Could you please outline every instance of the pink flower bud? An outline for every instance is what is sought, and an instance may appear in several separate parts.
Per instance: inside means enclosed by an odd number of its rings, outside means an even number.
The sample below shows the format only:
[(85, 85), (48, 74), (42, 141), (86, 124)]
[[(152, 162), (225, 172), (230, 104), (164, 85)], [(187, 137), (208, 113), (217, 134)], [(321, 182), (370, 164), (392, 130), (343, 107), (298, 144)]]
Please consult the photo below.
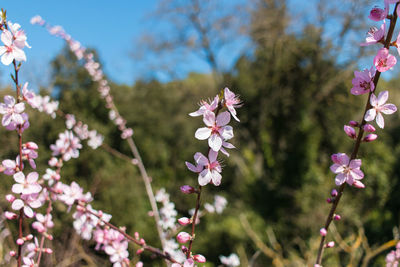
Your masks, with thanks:
[(363, 128), (364, 130), (364, 131), (368, 132), (372, 132), (376, 131), (375, 127), (374, 126), (370, 124), (366, 124), (366, 126), (365, 124)]
[(356, 127), (360, 124), (357, 122), (352, 120), (352, 121), (349, 122), (349, 125), (355, 127)]
[(183, 218), (178, 219), (178, 223), (183, 226), (187, 225), (191, 223), (191, 220), (190, 219), (186, 217), (181, 217)]
[(344, 130), (345, 132), (350, 138), (355, 139), (356, 137), (356, 131), (354, 130), (355, 129), (347, 125), (344, 125)]
[(16, 241), (16, 244), (21, 246), (22, 245), (24, 244), (24, 240), (22, 238), (18, 238)]
[(17, 215), (15, 213), (6, 211), (4, 214), (5, 214), (5, 216), (8, 220), (12, 220), (17, 218)]
[(314, 267), (323, 267), (321, 265), (317, 264), (315, 264)]
[(333, 202), (333, 199), (331, 198), (327, 198), (326, 201), (329, 205), (330, 204)]
[(53, 236), (49, 234), (47, 234), (45, 235), (48, 240), (52, 241), (53, 240)]
[(341, 216), (337, 214), (334, 215), (334, 220), (339, 221), (341, 218)]
[(11, 203), (15, 200), (15, 196), (11, 194), (7, 194), (5, 197), (7, 201)]
[(334, 241), (332, 241), (328, 242), (325, 246), (326, 248), (330, 248), (334, 247), (335, 243)]
[(322, 236), (326, 236), (327, 232), (328, 231), (324, 228), (321, 228), (320, 231), (320, 235)]
[(206, 258), (202, 255), (200, 254), (195, 255), (193, 257), (194, 261), (195, 261), (199, 263), (204, 263), (206, 262)]
[(138, 255), (140, 255), (144, 250), (145, 249), (141, 248), (137, 250), (136, 253)]
[(14, 251), (10, 251), (9, 254), (11, 257), (15, 257), (16, 256), (16, 252)]
[(365, 188), (365, 185), (361, 182), (359, 180), (355, 180), (353, 184), (352, 185), (357, 188), (361, 188), (359, 189)]
[(134, 165), (136, 165), (140, 162), (135, 158), (131, 160), (131, 163)]
[(24, 240), (29, 241), (33, 239), (33, 235), (31, 234), (30, 234), (24, 238), (26, 239)]
[(188, 248), (186, 246), (182, 245), (181, 248), (182, 252), (186, 254), (188, 250)]
[(181, 232), (177, 235), (177, 239), (179, 243), (185, 243), (189, 241), (190, 239), (191, 241), (191, 235), (186, 232)]
[(140, 261), (136, 263), (135, 267), (143, 267), (143, 262)]
[(375, 134), (369, 134), (363, 138), (363, 141), (366, 142), (370, 142), (376, 140), (378, 136)]
[(191, 194), (196, 192), (195, 188), (194, 188), (191, 186), (188, 185), (184, 185), (180, 187), (181, 192), (185, 194)]
[(332, 197), (336, 197), (338, 195), (338, 191), (336, 189), (332, 189), (331, 194)]
[(135, 239), (139, 239), (140, 237), (138, 232), (135, 232), (134, 235)]
[(383, 9), (376, 7), (374, 7), (370, 12), (370, 16), (369, 14), (368, 18), (374, 21), (380, 21), (386, 18), (387, 14), (387, 12)]
[(52, 249), (48, 248), (45, 248), (44, 251), (45, 253), (52, 254), (53, 253)]
[(140, 242), (141, 245), (145, 245), (146, 243), (144, 239), (142, 237), (139, 242)]

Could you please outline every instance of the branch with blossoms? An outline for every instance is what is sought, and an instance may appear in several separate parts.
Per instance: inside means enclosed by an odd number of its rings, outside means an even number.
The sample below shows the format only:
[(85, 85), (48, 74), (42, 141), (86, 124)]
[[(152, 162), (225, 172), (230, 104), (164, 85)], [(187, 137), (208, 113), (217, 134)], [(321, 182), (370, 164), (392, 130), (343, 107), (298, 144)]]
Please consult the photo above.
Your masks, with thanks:
[(126, 121), (120, 114), (113, 100), (113, 97), (110, 93), (110, 87), (100, 67), (100, 64), (94, 60), (94, 55), (86, 50), (79, 42), (75, 40), (68, 34), (65, 31), (61, 26), (53, 26), (45, 21), (40, 16), (36, 16), (31, 19), (31, 23), (45, 27), (52, 35), (59, 37), (66, 41), (70, 49), (76, 56), (78, 60), (83, 59), (85, 62), (85, 67), (94, 82), (99, 83), (98, 92), (100, 93), (100, 97), (106, 101), (106, 107), (109, 111), (109, 117), (117, 126), (121, 133), (121, 138), (126, 139), (131, 150), (133, 157), (134, 157), (131, 162), (138, 167), (142, 177), (155, 221), (158, 234), (163, 248), (165, 247), (166, 243), (165, 239), (163, 237), (163, 232), (159, 222), (161, 221), (159, 211), (156, 202), (151, 184), (151, 179), (148, 175), (138, 149), (132, 137), (134, 131), (130, 128), (126, 127)]
[[(369, 69), (355, 72), (355, 77), (352, 81), (353, 86), (350, 92), (354, 95), (360, 95), (367, 94), (368, 96), (363, 116), (360, 122), (351, 120), (344, 128), (346, 135), (355, 140), (352, 152), (350, 157), (344, 153), (333, 154), (331, 158), (334, 164), (330, 168), (332, 172), (336, 174), (335, 183), (339, 188), (332, 190), (331, 196), (327, 201), (332, 205), (325, 223), (324, 227), (320, 229), (321, 239), (316, 260), (315, 267), (320, 267), (322, 260), (324, 248), (330, 248), (334, 246), (334, 241), (325, 242), (326, 236), (330, 225), (333, 220), (340, 220), (341, 216), (335, 212), (347, 184), (357, 188), (364, 188), (365, 186), (361, 181), (364, 177), (364, 173), (360, 170), (361, 164), (361, 159), (357, 159), (359, 148), (362, 142), (372, 142), (378, 137), (375, 133), (375, 127), (367, 122), (375, 120), (378, 127), (384, 129), (384, 119), (382, 114), (391, 114), (397, 111), (396, 105), (387, 103), (389, 95), (389, 91), (382, 91), (376, 96), (377, 90), (377, 86), (381, 73), (393, 68), (397, 61), (396, 57), (389, 53), (390, 46), (396, 47), (399, 51), (400, 37), (400, 33), (396, 40), (392, 42), (392, 38), (399, 11), (399, 0), (384, 0), (384, 9), (376, 7), (371, 10), (369, 18), (374, 21), (384, 21), (379, 29), (374, 27), (369, 30), (366, 42), (360, 45), (365, 46), (380, 44), (384, 45), (378, 51), (373, 61), (374, 66)], [(391, 4), (395, 4), (393, 14), (389, 14)], [(390, 21), (388, 30), (386, 33), (386, 18)], [(357, 134), (354, 127), (359, 129)], [(364, 137), (364, 133), (369, 133), (365, 136)]]
[(238, 96), (226, 88), (210, 102), (202, 101), (200, 108), (196, 111), (189, 114), (191, 116), (202, 116), (206, 127), (199, 128), (195, 133), (195, 138), (199, 140), (208, 140), (208, 157), (204, 156), (201, 152), (196, 152), (194, 156), (195, 165), (186, 161), (187, 168), (191, 171), (198, 174), (198, 180), (199, 186), (196, 188), (189, 185), (185, 185), (181, 187), (181, 191), (186, 194), (197, 194), (195, 208), (192, 218), (182, 218), (178, 220), (182, 226), (191, 225), (191, 230), (190, 234), (183, 231), (177, 234), (177, 239), (179, 243), (184, 244), (188, 243), (188, 246), (182, 246), (182, 250), (186, 257), (185, 266), (194, 266), (194, 262), (202, 263), (206, 262), (206, 258), (199, 254), (193, 255), (192, 250), (193, 243), (195, 239), (195, 228), (201, 204), (201, 195), (203, 187), (210, 183), (216, 186), (220, 186), (222, 177), (221, 175), (222, 169), (221, 165), (217, 159), (219, 150), (228, 157), (229, 153), (224, 148), (235, 148), (232, 144), (227, 141), (233, 138), (233, 128), (228, 125), (232, 116), (235, 120), (240, 121), (237, 117), (235, 108), (240, 107), (241, 103)]

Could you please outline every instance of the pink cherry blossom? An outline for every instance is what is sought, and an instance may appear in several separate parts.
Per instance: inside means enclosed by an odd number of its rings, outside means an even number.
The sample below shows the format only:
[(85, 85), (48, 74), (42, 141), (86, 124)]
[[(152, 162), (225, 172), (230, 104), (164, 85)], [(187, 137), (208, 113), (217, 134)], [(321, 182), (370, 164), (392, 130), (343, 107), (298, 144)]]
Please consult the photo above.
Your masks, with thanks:
[(371, 121), (375, 119), (376, 117), (376, 121), (377, 125), (381, 128), (384, 128), (384, 119), (381, 113), (386, 114), (392, 114), (397, 111), (397, 107), (393, 104), (385, 104), (387, 100), (389, 95), (388, 91), (383, 91), (379, 93), (378, 97), (377, 97), (373, 94), (371, 94), (370, 101), (372, 108), (367, 111), (364, 117), (365, 121)]
[(79, 149), (83, 148), (81, 146), (79, 138), (75, 137), (73, 133), (67, 130), (63, 133), (59, 133), (59, 138), (56, 142), (56, 144), (52, 144), (50, 147), (53, 152), (53, 156), (63, 155), (62, 156), (63, 160), (66, 161), (70, 160), (72, 158), (77, 158), (79, 155)]
[(194, 155), (196, 166), (190, 163), (186, 162), (188, 169), (194, 172), (199, 173), (198, 180), (199, 183), (202, 187), (211, 182), (216, 186), (220, 185), (222, 177), (220, 173), (222, 169), (218, 161), (217, 162), (217, 157), (218, 153), (210, 148), (209, 154), (209, 158), (205, 157), (202, 153), (198, 152)]
[(374, 59), (374, 64), (377, 70), (381, 72), (384, 72), (392, 68), (397, 62), (397, 61), (396, 57), (390, 54), (389, 55), (389, 50), (386, 48), (381, 48), (378, 52)]
[(35, 267), (36, 264), (35, 263), (34, 259), (32, 258), (27, 257), (23, 257), (23, 263), (22, 267)]
[(7, 30), (4, 30), (1, 35), (1, 40), (4, 44), (4, 46), (0, 46), (0, 49), (1, 61), (4, 65), (8, 65), (12, 63), (14, 61), (12, 60), (21, 61), (26, 61), (26, 59), (25, 52), (19, 47), (21, 43), (16, 43), (14, 42), (14, 38), (11, 32)]
[(22, 145), (22, 159), (24, 160), (28, 160), (28, 161), (33, 169), (36, 169), (36, 165), (34, 159), (36, 159), (38, 156), (37, 150), (38, 148), (37, 144), (33, 142), (29, 142)]
[(330, 168), (332, 172), (338, 175), (335, 178), (335, 182), (338, 186), (346, 182), (350, 185), (358, 185), (361, 183), (359, 180), (363, 179), (364, 175), (360, 169), (361, 163), (361, 159), (354, 159), (350, 161), (349, 157), (343, 153), (340, 153), (332, 155), (332, 160), (334, 163)]
[(22, 90), (23, 98), (30, 106), (34, 108), (38, 108), (38, 104), (36, 100), (36, 96), (34, 92), (30, 91), (28, 88), (28, 83), (26, 82), (23, 87)]
[(10, 131), (17, 130), (21, 133), (23, 133), (28, 127), (29, 129), (30, 124), (28, 118), (29, 120), (28, 114), (26, 113), (22, 113), (21, 116), (23, 120), (23, 121), (22, 125), (17, 123), (16, 122), (12, 120), (5, 128)]
[(224, 104), (236, 121), (240, 121), (237, 117), (235, 108), (237, 108), (241, 106), (241, 100), (240, 100), (238, 95), (236, 95), (226, 87), (224, 90)]
[(219, 151), (221, 149), (223, 141), (229, 140), (229, 139), (233, 138), (233, 130), (231, 126), (227, 125), (230, 120), (230, 113), (225, 111), (220, 114), (215, 119), (215, 113), (207, 111), (204, 114), (203, 120), (207, 127), (200, 128), (196, 131), (195, 136), (197, 139), (202, 140), (208, 139), (208, 143), (211, 149), (215, 151)]
[(70, 186), (66, 185), (63, 185), (63, 194), (59, 196), (59, 199), (69, 206), (73, 205), (74, 202), (82, 197), (83, 193), (83, 189), (75, 182), (72, 182)]
[(32, 172), (27, 175), (27, 177), (22, 173), (24, 172), (18, 172), (13, 175), (14, 180), (18, 183), (13, 185), (12, 190), (13, 193), (20, 194), (31, 194), (38, 193), (41, 191), (42, 187), (37, 183), (38, 177), (38, 173), (36, 172)]
[(213, 112), (216, 109), (218, 105), (219, 99), (218, 95), (212, 100), (214, 101), (209, 101), (210, 103), (206, 102), (208, 101), (202, 100), (200, 103), (200, 108), (196, 111), (189, 114), (189, 115), (193, 117), (198, 116), (205, 115), (203, 114), (207, 111)]
[(13, 36), (13, 41), (16, 46), (21, 49), (22, 49), (26, 46), (29, 48), (31, 48), (27, 42), (27, 37), (24, 31), (20, 29), (21, 27), (18, 23), (14, 23), (8, 22), (8, 27), (11, 32)]
[(120, 266), (124, 266), (126, 264), (122, 264), (125, 262), (129, 255), (128, 248), (128, 244), (127, 240), (122, 242), (113, 242), (105, 247), (105, 251), (109, 256), (110, 254), (110, 260), (113, 264), (114, 267)]
[(42, 206), (42, 202), (38, 199), (39, 195), (37, 194), (31, 194), (27, 195), (21, 195), (21, 199), (16, 199), (12, 204), (12, 209), (17, 210), (19, 210), (23, 208), (24, 213), (27, 217), (32, 218), (34, 215), (32, 208), (38, 208)]
[(8, 159), (2, 161), (2, 166), (5, 168), (4, 173), (4, 174), (8, 175), (12, 175), (20, 169), (18, 166), (20, 162), (19, 157), (20, 156), (18, 156), (15, 161)]
[(7, 96), (4, 96), (4, 103), (0, 103), (0, 114), (3, 114), (2, 125), (7, 127), (10, 123), (14, 122), (18, 125), (24, 124), (24, 120), (21, 114), (25, 110), (25, 106), (24, 103), (16, 103), (15, 98), (9, 95), (5, 95)]
[(359, 95), (367, 93), (374, 91), (375, 87), (374, 83), (373, 82), (375, 74), (375, 70), (372, 66), (369, 71), (367, 68), (363, 71), (356, 71), (354, 72), (355, 78), (352, 79), (353, 88), (351, 88), (351, 93), (354, 95)]
[(361, 43), (360, 45), (362, 46), (366, 46), (378, 43), (384, 39), (386, 28), (386, 26), (385, 19), (379, 30), (375, 27), (370, 28), (369, 32), (368, 33), (367, 32), (368, 36), (365, 43)]

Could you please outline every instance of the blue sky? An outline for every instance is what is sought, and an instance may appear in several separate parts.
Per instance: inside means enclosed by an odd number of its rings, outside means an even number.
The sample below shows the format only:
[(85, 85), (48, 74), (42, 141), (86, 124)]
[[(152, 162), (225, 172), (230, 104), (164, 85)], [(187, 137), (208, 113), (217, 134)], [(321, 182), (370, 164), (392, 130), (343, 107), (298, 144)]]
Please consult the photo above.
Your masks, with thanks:
[[(30, 81), (34, 86), (47, 85), (49, 74), (49, 62), (62, 48), (64, 44), (62, 40), (48, 34), (46, 30), (41, 27), (32, 25), (28, 22), (35, 15), (40, 15), (47, 21), (53, 25), (60, 25), (75, 39), (79, 41), (86, 47), (92, 47), (98, 50), (106, 74), (113, 80), (120, 83), (132, 84), (137, 79), (143, 77), (163, 77), (149, 73), (144, 73), (145, 65), (131, 57), (137, 42), (144, 33), (151, 31), (155, 27), (163, 24), (156, 16), (148, 17), (155, 10), (159, 2), (158, 0), (121, 0), (112, 2), (103, 0), (72, 0), (68, 1), (54, 0), (43, 0), (39, 1), (25, 0), (14, 1), (5, 0), (1, 7), (7, 10), (8, 19), (14, 22), (18, 22), (26, 32), (31, 49), (25, 49), (28, 60), (23, 66), (21, 73), (23, 81)], [(316, 7), (315, 1), (288, 0), (289, 9), (292, 14), (292, 19), (311, 22), (315, 17)], [(228, 47), (220, 53), (221, 62), (229, 67), (236, 59), (238, 55), (246, 49), (245, 43), (240, 41)], [(192, 57), (179, 71), (185, 74), (191, 71), (207, 72), (210, 70), (207, 64), (199, 58)], [(0, 80), (2, 84), (10, 82), (9, 74), (11, 70), (6, 68), (0, 68)], [(375, 0), (367, 4), (372, 7)], [(234, 0), (230, 2), (246, 1), (244, 0)]]
[[(37, 79), (48, 76), (48, 63), (62, 48), (64, 44), (62, 40), (49, 35), (45, 29), (30, 24), (30, 18), (36, 15), (41, 15), (45, 20), (54, 25), (61, 25), (65, 30), (86, 47), (94, 47), (99, 51), (106, 72), (113, 80), (130, 84), (135, 80), (134, 74), (133, 61), (130, 57), (134, 41), (139, 38), (145, 29), (142, 25), (149, 24), (146, 20), (147, 15), (154, 10), (157, 5), (157, 0), (135, 1), (120, 1), (87, 0), (81, 1), (74, 0), (68, 1), (43, 0), (39, 1), (24, 0), (15, 1), (3, 1), (1, 7), (7, 10), (8, 19), (13, 22), (18, 22), (26, 32), (31, 49), (25, 49), (28, 59), (23, 68), (22, 76), (41, 86), (46, 83), (46, 77), (42, 80)], [(8, 79), (7, 69), (1, 68), (2, 84), (6, 83)]]

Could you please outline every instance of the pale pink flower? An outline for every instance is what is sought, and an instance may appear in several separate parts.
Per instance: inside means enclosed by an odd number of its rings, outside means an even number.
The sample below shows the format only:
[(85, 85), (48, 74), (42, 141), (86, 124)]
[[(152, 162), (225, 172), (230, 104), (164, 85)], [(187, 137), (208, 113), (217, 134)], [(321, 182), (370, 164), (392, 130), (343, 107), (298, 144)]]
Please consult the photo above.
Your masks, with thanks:
[(367, 68), (363, 71), (356, 71), (354, 72), (355, 78), (352, 79), (353, 88), (351, 88), (351, 93), (354, 95), (359, 95), (367, 93), (372, 92), (374, 91), (375, 87), (373, 82), (375, 74), (375, 70), (372, 66), (369, 71)]
[(369, 32), (367, 33), (368, 35), (365, 43), (361, 43), (360, 45), (362, 46), (366, 46), (378, 43), (384, 39), (386, 28), (386, 26), (385, 19), (379, 30), (375, 27), (370, 28)]
[(36, 97), (35, 93), (29, 90), (28, 87), (28, 82), (26, 82), (22, 88), (22, 91), (23, 99), (30, 105), (34, 108), (38, 108), (37, 104), (36, 100), (35, 102)]
[(5, 168), (4, 173), (4, 174), (8, 175), (12, 175), (18, 171), (19, 171), (20, 168), (18, 166), (20, 163), (19, 156), (18, 156), (15, 161), (7, 159), (2, 161), (2, 166)]
[(218, 195), (215, 195), (214, 200), (214, 205), (216, 213), (221, 214), (225, 208), (228, 202), (227, 202), (226, 198), (223, 197)]
[(46, 169), (46, 174), (43, 175), (43, 179), (46, 180), (48, 180), (48, 183), (50, 186), (54, 184), (54, 182), (59, 181), (61, 177), (60, 176), (57, 172), (49, 168)]
[(346, 182), (350, 185), (353, 185), (358, 187), (363, 184), (359, 180), (363, 179), (364, 175), (360, 169), (361, 163), (361, 159), (354, 159), (350, 161), (349, 157), (344, 153), (340, 153), (336, 154), (333, 154), (331, 158), (334, 163), (330, 168), (332, 172), (338, 175), (335, 178), (335, 182), (338, 186)]
[(110, 254), (110, 260), (114, 265), (113, 264), (114, 267), (119, 266), (124, 266), (120, 264), (124, 262), (125, 262), (129, 255), (128, 250), (128, 244), (127, 240), (122, 242), (113, 242), (105, 247), (105, 251), (109, 256)]
[(3, 126), (7, 126), (13, 122), (18, 125), (22, 125), (24, 122), (24, 120), (21, 114), (25, 110), (25, 106), (24, 103), (16, 103), (15, 98), (9, 95), (5, 95), (7, 96), (4, 96), (4, 103), (0, 103), (0, 114), (4, 114), (2, 121)]
[(222, 169), (217, 159), (217, 155), (219, 154), (211, 149), (209, 151), (209, 158), (205, 157), (202, 153), (198, 152), (194, 155), (195, 163), (196, 161), (196, 166), (188, 162), (185, 162), (188, 169), (194, 172), (199, 173), (198, 180), (199, 183), (202, 187), (211, 182), (217, 186), (221, 183), (221, 178), (222, 178), (220, 173)]
[(31, 48), (27, 42), (27, 37), (24, 31), (19, 29), (22, 27), (17, 23), (14, 23), (8, 22), (8, 27), (11, 32), (13, 36), (13, 42), (18, 48), (22, 49), (26, 46), (29, 48)]
[(14, 38), (11, 32), (7, 30), (4, 30), (1, 35), (1, 40), (4, 44), (4, 46), (0, 46), (0, 49), (1, 61), (4, 65), (8, 65), (12, 63), (14, 61), (12, 60), (21, 61), (26, 61), (26, 59), (25, 52), (19, 47), (20, 43), (14, 43)]
[(26, 178), (23, 172), (18, 172), (13, 175), (14, 179), (17, 183), (12, 186), (12, 192), (18, 194), (31, 194), (38, 193), (41, 191), (42, 187), (37, 183), (38, 177), (39, 177), (37, 172), (33, 172), (29, 173)]
[(83, 148), (81, 146), (79, 138), (75, 137), (73, 133), (67, 130), (63, 133), (59, 133), (59, 138), (56, 142), (56, 144), (52, 144), (50, 147), (53, 152), (52, 155), (55, 156), (62, 155), (63, 160), (66, 161), (70, 160), (71, 158), (75, 158), (79, 157), (79, 149)]
[(5, 128), (10, 131), (17, 130), (21, 133), (22, 133), (30, 126), (28, 114), (26, 113), (22, 113), (21, 116), (23, 120), (22, 126), (21, 124), (17, 124), (16, 122), (12, 120)]
[(350, 126), (346, 125), (344, 125), (344, 130), (347, 135), (351, 138), (354, 139), (356, 138), (356, 132), (354, 128)]
[(28, 195), (21, 195), (21, 199), (16, 199), (12, 204), (12, 209), (17, 210), (19, 210), (23, 208), (24, 213), (27, 217), (32, 218), (34, 215), (32, 208), (38, 208), (42, 206), (42, 202), (40, 201), (38, 197), (40, 195), (36, 194), (30, 194)]
[(196, 165), (194, 165), (188, 162), (185, 162), (186, 165), (189, 170), (196, 173), (200, 173), (204, 168), (204, 165), (200, 164), (199, 161), (201, 157), (205, 157), (204, 156), (202, 153), (198, 152), (196, 154), (195, 152), (194, 158)]
[(44, 25), (45, 21), (43, 20), (41, 16), (37, 15), (33, 17), (32, 17), (30, 21), (30, 23), (34, 25), (34, 24), (43, 25)]
[(238, 96), (239, 95), (236, 95), (226, 87), (224, 90), (224, 104), (236, 121), (240, 121), (237, 117), (235, 108), (239, 108), (241, 106), (241, 102)]
[(233, 253), (228, 256), (229, 257), (221, 256), (219, 257), (222, 264), (223, 264), (229, 267), (235, 267), (240, 265), (240, 261), (238, 256), (234, 253)]
[(388, 91), (383, 91), (379, 93), (378, 97), (377, 97), (373, 94), (371, 94), (370, 101), (372, 108), (367, 111), (364, 117), (365, 121), (371, 121), (375, 119), (376, 117), (376, 121), (377, 125), (381, 128), (384, 128), (384, 119), (381, 113), (386, 114), (392, 114), (397, 111), (397, 107), (393, 104), (385, 104), (387, 100), (389, 95)]
[(38, 154), (36, 150), (38, 149), (38, 145), (36, 143), (32, 142), (28, 142), (22, 145), (22, 159), (24, 160), (28, 160), (29, 163), (33, 169), (36, 169), (36, 165), (34, 159), (38, 158)]
[(23, 257), (23, 263), (22, 267), (35, 267), (36, 264), (35, 263), (34, 259), (32, 258), (27, 257)]
[(203, 121), (207, 127), (200, 128), (196, 131), (195, 136), (197, 139), (202, 140), (208, 139), (208, 143), (211, 149), (215, 151), (219, 151), (221, 149), (223, 141), (226, 141), (233, 138), (233, 128), (227, 124), (229, 123), (230, 119), (230, 113), (225, 111), (220, 114), (216, 117), (214, 113), (208, 111), (204, 113)]
[(207, 111), (213, 112), (216, 109), (218, 105), (219, 99), (218, 95), (211, 101), (209, 101), (210, 103), (206, 102), (208, 101), (203, 100), (200, 103), (200, 108), (196, 111), (189, 114), (189, 115), (193, 117), (198, 116), (205, 115), (203, 114)]
[(378, 52), (373, 61), (375, 66), (378, 71), (383, 72), (384, 72), (392, 68), (397, 62), (397, 61), (396, 57), (390, 54), (389, 55), (389, 50), (386, 48), (381, 48)]
[(59, 196), (59, 199), (69, 206), (72, 206), (75, 201), (81, 198), (83, 194), (83, 190), (76, 182), (72, 182), (70, 186), (66, 185), (63, 185), (63, 194)]
[(37, 213), (35, 217), (36, 217), (36, 221), (32, 224), (32, 227), (41, 233), (46, 231), (49, 227), (50, 228), (54, 227), (54, 224), (52, 220), (52, 215), (50, 214), (42, 215), (44, 214)]

